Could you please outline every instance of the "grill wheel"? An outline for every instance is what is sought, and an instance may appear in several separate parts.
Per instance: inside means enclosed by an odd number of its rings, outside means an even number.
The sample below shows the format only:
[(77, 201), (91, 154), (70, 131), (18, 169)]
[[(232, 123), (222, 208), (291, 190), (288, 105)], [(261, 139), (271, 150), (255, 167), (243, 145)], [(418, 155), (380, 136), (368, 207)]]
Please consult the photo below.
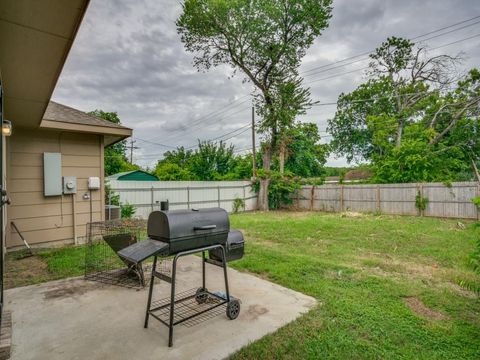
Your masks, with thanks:
[(226, 313), (227, 317), (231, 320), (233, 320), (237, 318), (240, 312), (240, 304), (238, 300), (231, 300), (228, 304), (226, 309)]
[(207, 289), (202, 287), (201, 287), (196, 290), (195, 299), (198, 304), (202, 304), (206, 302), (208, 298), (208, 296)]

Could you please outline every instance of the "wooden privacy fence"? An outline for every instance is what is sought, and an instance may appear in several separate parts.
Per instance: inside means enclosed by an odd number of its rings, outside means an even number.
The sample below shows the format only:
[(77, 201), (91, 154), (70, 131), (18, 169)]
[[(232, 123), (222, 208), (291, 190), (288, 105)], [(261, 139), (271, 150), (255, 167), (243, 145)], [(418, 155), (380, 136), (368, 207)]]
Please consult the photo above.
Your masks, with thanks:
[[(333, 185), (305, 186), (300, 189), (294, 197), (294, 204), (298, 209), (337, 212), (349, 211), (364, 212), (380, 212), (386, 214), (411, 215), (448, 218), (479, 219), (479, 209), (471, 202), (472, 198), (480, 195), (480, 184), (476, 182), (457, 182), (447, 186), (441, 183), (376, 184), (356, 185)], [(416, 199), (417, 193), (428, 200), (425, 210), (421, 211), (416, 206)]]
[(243, 211), (256, 209), (257, 197), (249, 181), (124, 181), (112, 180), (108, 182), (113, 192), (119, 195), (121, 203), (133, 205), (136, 209), (135, 216), (140, 218), (147, 219), (151, 211), (160, 210), (160, 202), (168, 200), (171, 210), (180, 209), (214, 207), (221, 207), (230, 212), (233, 210), (233, 201), (238, 198), (244, 200), (245, 206), (238, 210)]

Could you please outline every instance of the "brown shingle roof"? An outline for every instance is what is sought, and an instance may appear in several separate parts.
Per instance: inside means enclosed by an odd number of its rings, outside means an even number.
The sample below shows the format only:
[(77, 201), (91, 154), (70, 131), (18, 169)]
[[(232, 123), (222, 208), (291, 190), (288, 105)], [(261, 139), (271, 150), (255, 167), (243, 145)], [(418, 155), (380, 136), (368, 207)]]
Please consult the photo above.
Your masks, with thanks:
[(120, 128), (127, 129), (124, 126), (117, 124), (111, 122), (88, 114), (79, 110), (57, 103), (51, 100), (48, 105), (43, 118), (47, 120), (69, 123), (86, 125), (108, 127), (116, 128)]

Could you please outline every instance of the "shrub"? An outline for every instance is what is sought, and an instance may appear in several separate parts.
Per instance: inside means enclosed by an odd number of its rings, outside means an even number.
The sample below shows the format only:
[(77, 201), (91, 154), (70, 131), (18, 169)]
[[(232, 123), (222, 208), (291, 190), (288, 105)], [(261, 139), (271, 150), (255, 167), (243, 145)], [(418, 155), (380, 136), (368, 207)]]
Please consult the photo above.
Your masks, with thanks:
[(418, 191), (415, 200), (415, 205), (418, 210), (423, 211), (425, 210), (428, 204), (429, 200), (427, 197), (423, 197), (420, 192), (421, 191)]
[(269, 189), (269, 209), (278, 209), (292, 203), (291, 195), (297, 190), (301, 187), (299, 179), (295, 177), (288, 173), (283, 176), (279, 173), (273, 171), (271, 178)]
[(106, 181), (105, 184), (105, 204), (110, 205), (120, 205), (120, 195), (116, 193), (111, 188), (110, 184)]
[(240, 209), (245, 208), (245, 200), (237, 197), (237, 198), (234, 199), (233, 204), (233, 213), (238, 213)]
[(476, 205), (480, 210), (480, 196), (476, 197), (475, 197), (471, 199), (471, 200), (475, 206)]
[(125, 218), (128, 219), (132, 218), (136, 211), (136, 208), (132, 205), (127, 203), (122, 205), (121, 206), (121, 218)]

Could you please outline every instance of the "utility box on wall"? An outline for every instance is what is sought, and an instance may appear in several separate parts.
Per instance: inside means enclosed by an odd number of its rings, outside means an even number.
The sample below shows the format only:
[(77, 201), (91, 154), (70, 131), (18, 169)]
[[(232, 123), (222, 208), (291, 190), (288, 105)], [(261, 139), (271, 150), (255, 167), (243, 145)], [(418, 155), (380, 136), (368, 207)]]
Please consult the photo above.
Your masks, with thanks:
[(44, 173), (44, 196), (57, 196), (62, 195), (62, 162), (61, 153), (43, 153)]
[(91, 190), (99, 190), (100, 188), (100, 178), (98, 177), (89, 177), (88, 180), (88, 189)]
[(63, 177), (63, 193), (66, 194), (75, 194), (77, 191), (77, 178), (73, 176), (67, 176)]

